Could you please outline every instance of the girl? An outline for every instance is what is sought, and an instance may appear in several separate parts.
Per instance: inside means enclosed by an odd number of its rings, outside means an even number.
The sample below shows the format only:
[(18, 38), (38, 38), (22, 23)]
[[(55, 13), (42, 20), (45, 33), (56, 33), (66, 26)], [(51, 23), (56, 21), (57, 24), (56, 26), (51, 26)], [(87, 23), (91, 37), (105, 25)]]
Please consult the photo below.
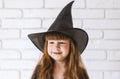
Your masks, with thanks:
[(63, 9), (55, 21), (48, 30), (47, 32), (31, 34), (29, 35), (28, 36), (35, 46), (44, 53), (41, 59), (38, 63), (34, 71), (31, 79), (89, 79), (89, 77), (87, 73), (86, 69), (82, 61), (81, 56), (82, 53), (84, 49), (85, 49), (88, 42), (88, 36), (86, 32), (84, 30), (76, 28), (73, 28), (72, 21), (71, 12), (71, 8), (73, 1), (72, 1)]
[(44, 54), (42, 58), (38, 64), (36, 68), (32, 77), (32, 79), (89, 79), (87, 72), (82, 62), (80, 54), (76, 46), (70, 38), (66, 36), (61, 33), (53, 32), (54, 33), (50, 33), (45, 36), (45, 43), (44, 50)]

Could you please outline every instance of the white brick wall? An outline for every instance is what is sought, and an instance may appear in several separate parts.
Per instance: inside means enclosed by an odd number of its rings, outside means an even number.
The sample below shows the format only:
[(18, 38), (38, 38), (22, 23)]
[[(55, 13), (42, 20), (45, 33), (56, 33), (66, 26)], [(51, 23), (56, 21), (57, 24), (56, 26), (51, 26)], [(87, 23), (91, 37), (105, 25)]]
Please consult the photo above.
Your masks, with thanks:
[(112, 8), (116, 9), (114, 8), (120, 8), (120, 4), (119, 6), (120, 2), (120, 0), (88, 0), (86, 1), (87, 3), (87, 8), (100, 8), (104, 9), (108, 8), (106, 9)]
[(4, 0), (5, 5), (3, 6), (6, 8), (42, 8), (43, 6), (43, 0)]
[(1, 70), (0, 73), (0, 78), (5, 79), (9, 79), (7, 78), (12, 79), (19, 79), (19, 72), (17, 71), (10, 70), (12, 71), (3, 70), (5, 71)]
[[(64, 6), (72, 0), (0, 0), (0, 79), (30, 79), (33, 70), (39, 59), (41, 58), (42, 54), (31, 42), (28, 38), (27, 36), (29, 33), (42, 32), (47, 30), (47, 29), (55, 19), (55, 18), (59, 13)], [(120, 0), (76, 0), (73, 6), (72, 10), (74, 26), (76, 27), (85, 29), (88, 33), (90, 38), (89, 43), (86, 49), (82, 55), (83, 60), (89, 73), (91, 79), (120, 79)]]
[(4, 7), (3, 6), (3, 0), (0, 0), (0, 8)]
[(19, 10), (15, 9), (6, 9), (2, 8), (4, 9), (0, 9), (0, 18), (20, 18), (22, 14), (20, 10), (18, 9)]

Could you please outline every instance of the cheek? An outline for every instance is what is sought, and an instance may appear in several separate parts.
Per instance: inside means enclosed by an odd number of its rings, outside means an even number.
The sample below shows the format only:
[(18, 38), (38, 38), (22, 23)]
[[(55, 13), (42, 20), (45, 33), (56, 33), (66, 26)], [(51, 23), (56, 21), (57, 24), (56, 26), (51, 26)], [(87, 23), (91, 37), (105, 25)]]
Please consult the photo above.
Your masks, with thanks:
[(70, 50), (68, 46), (66, 49), (66, 50), (69, 54), (69, 50)]
[(50, 53), (51, 51), (51, 46), (49, 44), (47, 47), (47, 52)]
[(69, 46), (66, 46), (61, 49), (66, 53), (69, 53)]

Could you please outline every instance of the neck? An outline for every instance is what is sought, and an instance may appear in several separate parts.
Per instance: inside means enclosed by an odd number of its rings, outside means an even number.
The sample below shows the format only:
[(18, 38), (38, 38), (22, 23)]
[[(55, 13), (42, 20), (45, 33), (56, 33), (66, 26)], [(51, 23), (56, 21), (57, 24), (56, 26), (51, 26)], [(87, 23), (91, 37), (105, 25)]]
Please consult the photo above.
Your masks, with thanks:
[(62, 71), (62, 74), (65, 70), (65, 62), (57, 61), (55, 61), (54, 68), (54, 72), (60, 72), (61, 73)]
[(65, 62), (57, 61), (55, 61), (55, 68), (64, 68), (65, 66)]

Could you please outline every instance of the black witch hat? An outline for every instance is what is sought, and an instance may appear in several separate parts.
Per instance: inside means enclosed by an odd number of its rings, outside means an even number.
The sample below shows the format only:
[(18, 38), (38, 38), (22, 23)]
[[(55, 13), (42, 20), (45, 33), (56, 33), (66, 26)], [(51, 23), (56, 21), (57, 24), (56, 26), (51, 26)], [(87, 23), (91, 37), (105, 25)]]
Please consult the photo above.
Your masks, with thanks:
[(28, 36), (33, 43), (37, 48), (43, 52), (44, 45), (45, 39), (44, 37), (46, 33), (57, 32), (59, 32), (71, 38), (77, 46), (80, 53), (82, 53), (86, 47), (88, 42), (88, 34), (82, 29), (77, 28), (73, 28), (73, 25), (71, 12), (71, 8), (74, 1), (71, 2), (65, 6), (58, 16), (57, 17), (56, 19), (50, 27), (47, 32), (38, 33), (30, 34)]

